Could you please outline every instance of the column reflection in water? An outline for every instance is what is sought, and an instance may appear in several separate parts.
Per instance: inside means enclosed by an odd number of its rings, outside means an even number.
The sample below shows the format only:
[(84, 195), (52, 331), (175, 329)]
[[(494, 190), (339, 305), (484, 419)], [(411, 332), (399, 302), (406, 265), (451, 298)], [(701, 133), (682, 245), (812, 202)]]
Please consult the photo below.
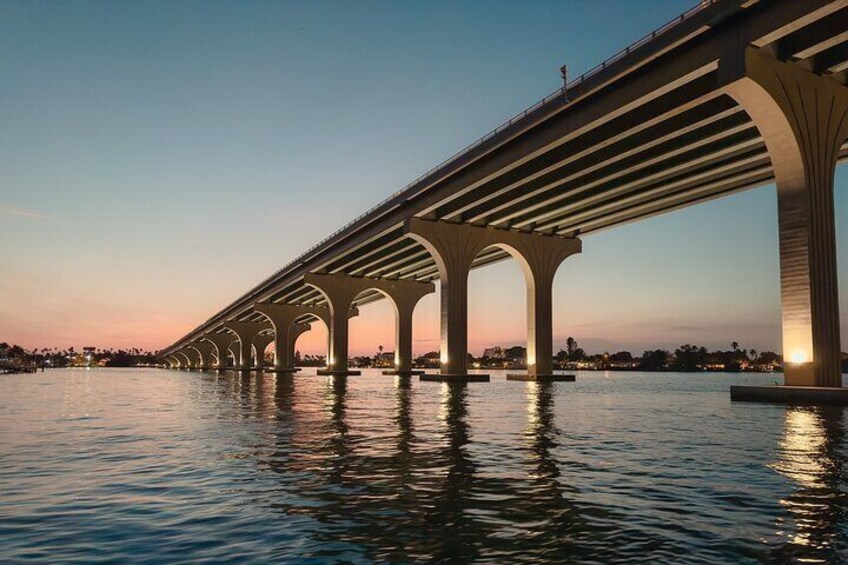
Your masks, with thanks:
[(528, 422), (525, 434), (530, 446), (533, 461), (538, 469), (534, 478), (541, 478), (554, 479), (560, 475), (558, 467), (551, 455), (551, 450), (557, 446), (557, 437), (560, 431), (556, 428), (553, 410), (553, 383), (529, 382), (526, 387)]
[(410, 478), (412, 468), (412, 454), (411, 450), (414, 436), (411, 408), (412, 399), (411, 376), (395, 376), (396, 406), (395, 422), (397, 426), (397, 451), (395, 457), (398, 472), (399, 486), (405, 489)]
[[(528, 476), (516, 498), (515, 516), (510, 516), (511, 521), (519, 521), (525, 526), (525, 533), (519, 538), (523, 547), (537, 559), (557, 561), (567, 555), (570, 560), (603, 560), (616, 558), (614, 552), (604, 557), (605, 548), (596, 541), (611, 535), (603, 524), (588, 525), (574, 501), (578, 492), (575, 479), (569, 476), (569, 470), (577, 471), (575, 476), (583, 474), (580, 469), (573, 469), (574, 462), (559, 463), (556, 456), (557, 449), (560, 445), (562, 433), (556, 423), (554, 408), (554, 397), (558, 384), (529, 381), (526, 385), (527, 415), (527, 425), (524, 433), (529, 455)], [(582, 508), (598, 517), (604, 517), (607, 513), (602, 507)]]
[(272, 374), (272, 378), (274, 383), (274, 401), (277, 412), (277, 419), (282, 420), (287, 419), (291, 413), (294, 405), (294, 379), (293, 375), (284, 373)]
[(780, 561), (837, 562), (848, 557), (848, 534), (842, 525), (848, 515), (848, 483), (846, 479), (843, 407), (787, 407), (784, 428), (777, 452), (777, 460), (770, 466), (793, 482), (795, 491), (780, 502), (790, 514), (789, 523), (778, 522), (778, 534), (786, 538), (786, 542), (775, 550), (774, 558)]
[(253, 375), (247, 371), (233, 371), (233, 379), (236, 380), (242, 406), (240, 411), (243, 418), (247, 419), (253, 417), (256, 410), (257, 410), (255, 385)]
[(465, 446), (470, 442), (470, 432), (468, 422), (468, 392), (466, 383), (442, 383), (440, 387), (441, 403), (438, 415), (442, 428), (442, 453), (436, 457), (443, 466), (438, 472), (432, 492), (431, 511), (426, 517), (426, 526), (437, 544), (431, 554), (435, 561), (473, 562), (478, 555), (481, 543), (476, 543), (486, 535), (481, 524), (470, 511), (473, 507), (473, 488), (475, 465)]
[(328, 439), (329, 467), (330, 471), (329, 476), (330, 482), (341, 483), (346, 479), (346, 471), (350, 462), (349, 460), (350, 450), (348, 434), (349, 429), (346, 419), (346, 400), (348, 381), (347, 376), (334, 376), (328, 378), (329, 382), (325, 392), (324, 403), (325, 411), (330, 415), (330, 434)]

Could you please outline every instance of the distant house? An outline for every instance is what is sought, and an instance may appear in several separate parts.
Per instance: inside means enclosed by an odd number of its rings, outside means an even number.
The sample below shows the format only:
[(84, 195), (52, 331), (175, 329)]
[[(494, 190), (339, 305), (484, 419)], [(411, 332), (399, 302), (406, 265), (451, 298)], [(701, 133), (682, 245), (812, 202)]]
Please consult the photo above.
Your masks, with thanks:
[(392, 351), (384, 351), (376, 356), (374, 362), (374, 366), (379, 367), (393, 367), (395, 363), (395, 353)]

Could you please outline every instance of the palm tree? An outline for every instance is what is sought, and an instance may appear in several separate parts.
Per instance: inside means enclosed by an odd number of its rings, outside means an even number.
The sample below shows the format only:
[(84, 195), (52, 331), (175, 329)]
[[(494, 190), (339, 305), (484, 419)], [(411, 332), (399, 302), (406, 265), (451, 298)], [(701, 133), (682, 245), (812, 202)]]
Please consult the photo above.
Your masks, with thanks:
[(733, 351), (738, 351), (739, 347), (739, 343), (735, 341), (734, 340), (731, 344)]

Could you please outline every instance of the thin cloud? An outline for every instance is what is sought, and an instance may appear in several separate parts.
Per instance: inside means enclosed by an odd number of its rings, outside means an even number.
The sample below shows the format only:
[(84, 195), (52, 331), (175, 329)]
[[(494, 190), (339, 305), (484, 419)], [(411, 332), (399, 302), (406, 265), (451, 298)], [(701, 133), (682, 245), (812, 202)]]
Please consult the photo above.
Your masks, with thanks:
[(0, 214), (4, 214), (43, 220), (51, 219), (51, 217), (43, 214), (20, 208), (15, 207), (10, 205), (0, 204)]

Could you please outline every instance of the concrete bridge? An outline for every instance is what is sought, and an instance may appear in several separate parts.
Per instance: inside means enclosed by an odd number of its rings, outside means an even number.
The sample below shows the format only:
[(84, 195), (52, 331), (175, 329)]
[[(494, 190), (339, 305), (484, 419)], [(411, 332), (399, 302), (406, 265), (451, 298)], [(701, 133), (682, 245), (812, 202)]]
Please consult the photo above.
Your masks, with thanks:
[(467, 279), (469, 270), (513, 256), (522, 267), (527, 287), (528, 379), (543, 379), (552, 376), (551, 286), (556, 269), (571, 255), (582, 251), (580, 237), (768, 183), (775, 183), (778, 202), (785, 384), (823, 388), (842, 387), (833, 198), (835, 164), (848, 157), (848, 0), (706, 0), (521, 113), (329, 236), (162, 351), (162, 357), (174, 365), (206, 367), (233, 365), (244, 370), (261, 364), (264, 345), (273, 338), (276, 345), (275, 371), (292, 371), (292, 345), (297, 336), (319, 320), (329, 328), (328, 374), (348, 374), (348, 319), (358, 306), (383, 298), (393, 302), (397, 318), (396, 371), (411, 373), (411, 318), (416, 302), (439, 282), (441, 294), (441, 380), (469, 379), (467, 368)]

